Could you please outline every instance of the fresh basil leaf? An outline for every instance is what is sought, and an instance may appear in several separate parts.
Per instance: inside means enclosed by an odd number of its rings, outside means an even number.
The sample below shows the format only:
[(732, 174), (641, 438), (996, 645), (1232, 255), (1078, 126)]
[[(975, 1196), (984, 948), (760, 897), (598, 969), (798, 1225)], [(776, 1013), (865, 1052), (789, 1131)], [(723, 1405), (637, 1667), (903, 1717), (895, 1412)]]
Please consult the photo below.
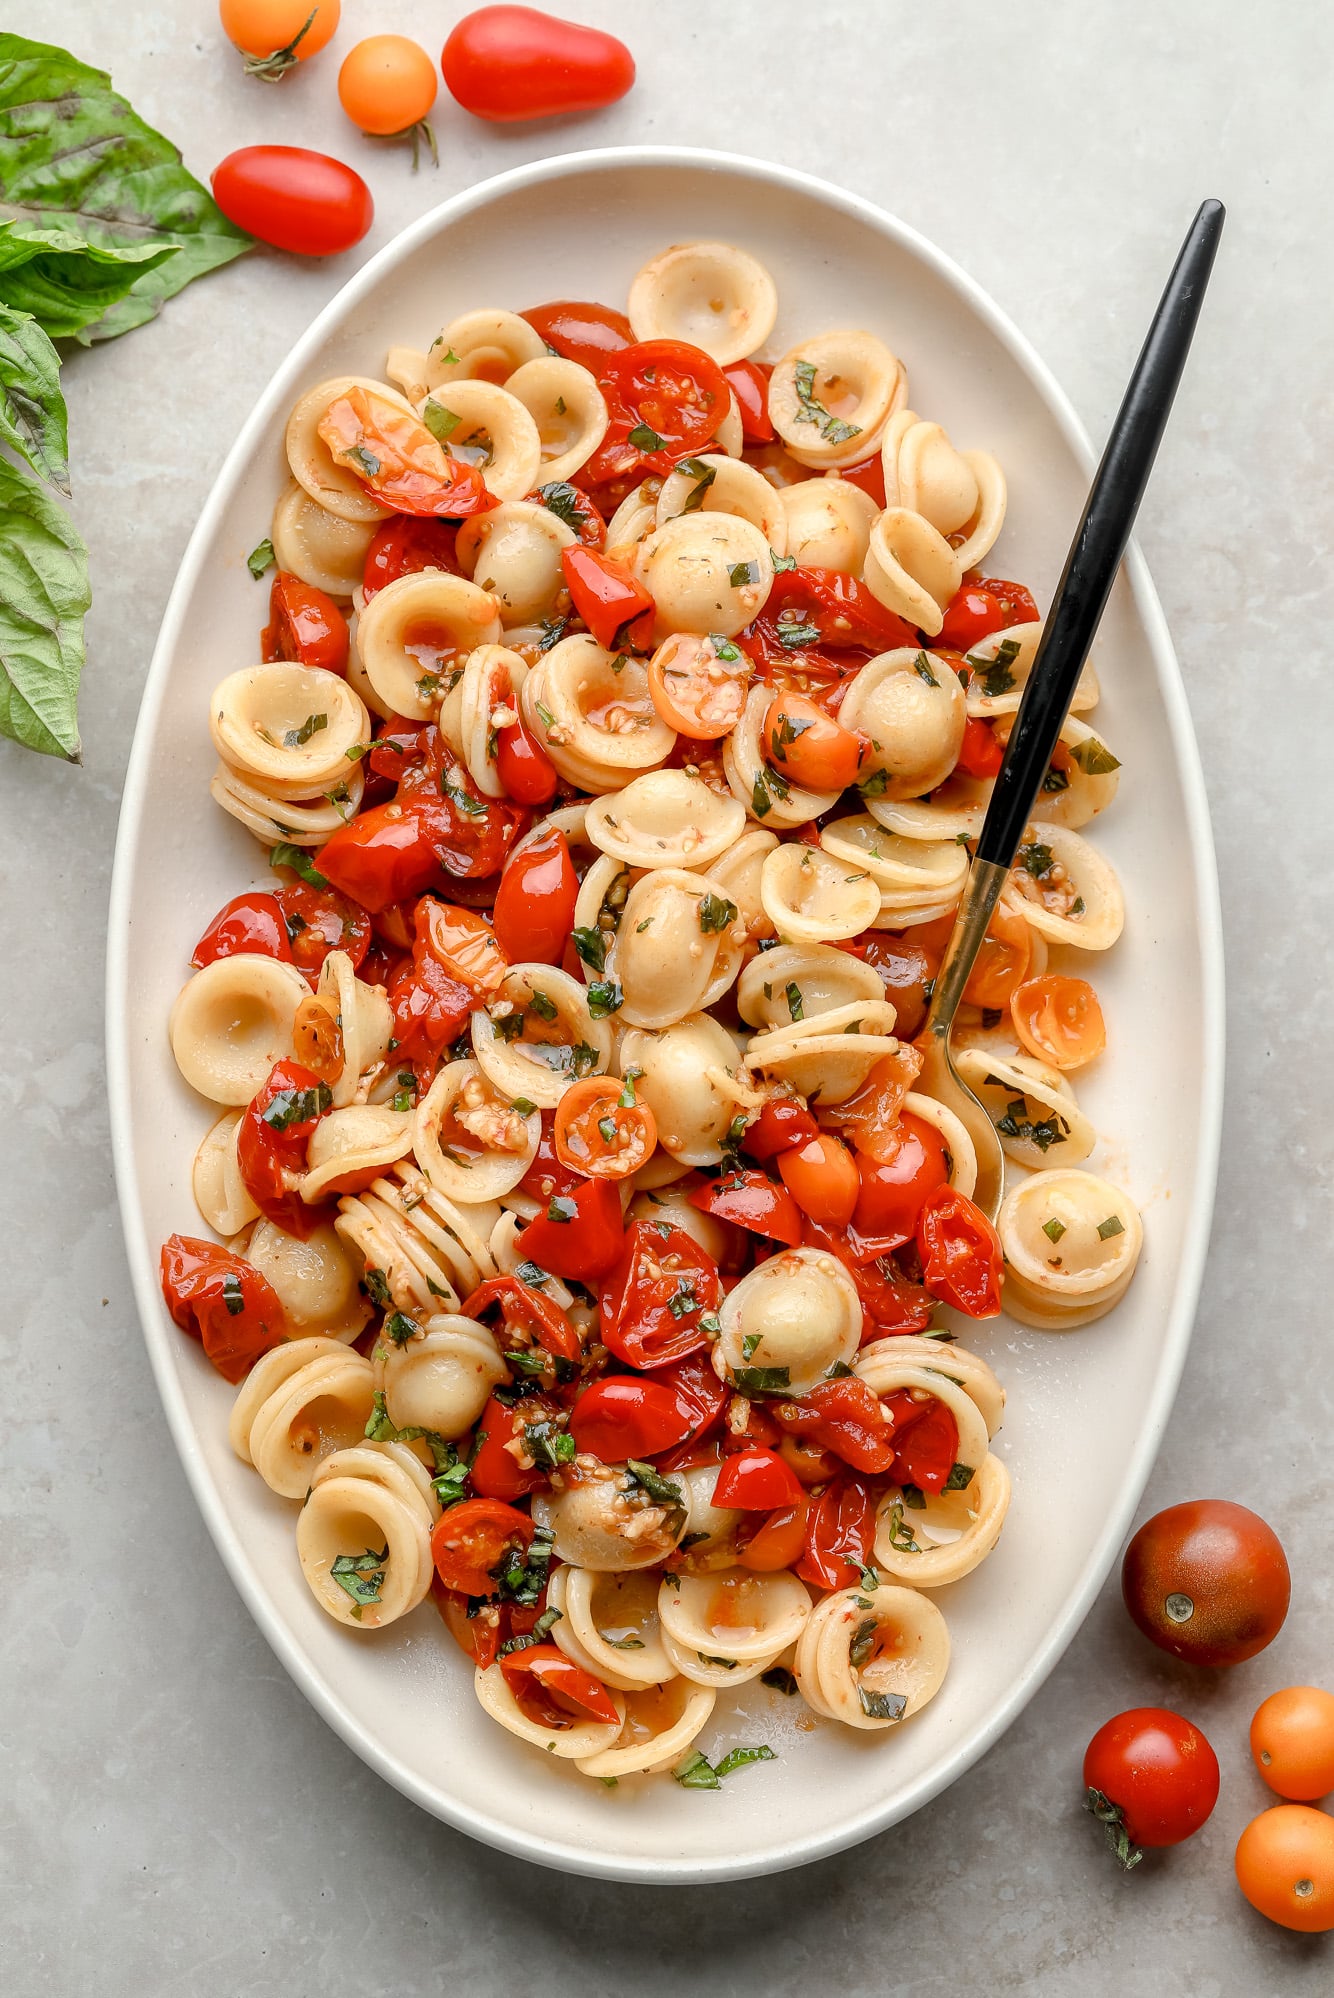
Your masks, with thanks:
[(666, 440), (646, 423), (640, 423), (629, 431), (627, 442), (639, 450), (650, 453), (661, 449)]
[(580, 533), (583, 516), (580, 510), (578, 491), (569, 481), (553, 481), (536, 488), (536, 498), (576, 533)]
[(975, 1468), (960, 1461), (953, 1464), (946, 1482), (942, 1488), (944, 1492), (951, 1492), (965, 1490), (975, 1477)]
[(86, 546), (63, 511), (26, 472), (0, 458), (0, 734), (40, 752), (79, 760), (80, 747), (76, 711), (77, 690), (84, 659), (83, 618), (90, 602)]
[(748, 1396), (768, 1394), (787, 1394), (790, 1389), (790, 1369), (785, 1366), (770, 1367), (745, 1367), (733, 1370), (732, 1376), (734, 1385), (739, 1392)]
[(15, 309), (32, 314), (52, 339), (78, 338), (124, 298), (143, 274), (176, 254), (174, 246), (142, 245), (104, 248), (87, 243), (77, 232), (57, 226), (49, 228), (19, 220), (0, 223), (0, 295)]
[(775, 1752), (766, 1743), (753, 1746), (738, 1746), (728, 1751), (714, 1767), (715, 1775), (722, 1780), (738, 1769), (759, 1762), (776, 1759)]
[(657, 1502), (679, 1510), (684, 1506), (683, 1487), (671, 1479), (664, 1476), (651, 1465), (639, 1460), (628, 1460), (625, 1467), (627, 1474), (649, 1497)]
[(700, 1751), (692, 1749), (672, 1770), (673, 1778), (684, 1787), (695, 1789), (717, 1789), (721, 1787), (718, 1775)]
[(767, 1670), (760, 1675), (762, 1683), (787, 1696), (795, 1695), (798, 1690), (797, 1680), (789, 1669), (781, 1666), (776, 1666)]
[(429, 396), (423, 405), (421, 413), (427, 428), (436, 439), (443, 442), (450, 437), (462, 420), (460, 416)]
[(596, 972), (601, 973), (605, 969), (606, 952), (609, 939), (601, 930), (590, 926), (575, 927), (571, 933), (571, 939), (581, 960)]
[[(259, 581), (276, 560), (275, 551), (271, 539), (265, 538), (247, 556), (247, 567), (252, 577)], [(356, 754), (365, 754), (365, 749), (358, 744)], [(354, 751), (347, 751), (346, 755), (354, 758)]]
[(60, 359), (47, 334), (32, 316), (0, 304), (0, 440), (22, 456), (35, 472), (68, 498), (70, 491), (67, 452), (67, 410), (59, 384)]
[(319, 888), (329, 887), (328, 879), (315, 866), (303, 849), (286, 842), (280, 842), (271, 849), (269, 859), (271, 868), (286, 868), (295, 873), (309, 885)]
[(860, 1683), (857, 1690), (863, 1712), (870, 1718), (897, 1721), (901, 1719), (906, 1711), (907, 1698), (904, 1694), (872, 1692)]
[(356, 1606), (352, 1613), (359, 1619), (363, 1607), (367, 1604), (378, 1602), (385, 1578), (388, 1550), (387, 1546), (377, 1553), (369, 1549), (359, 1555), (343, 1554), (336, 1557), (330, 1567), (330, 1578), (351, 1597)]
[(622, 987), (614, 980), (593, 982), (587, 987), (586, 998), (590, 1017), (596, 1020), (608, 1017), (619, 1010), (623, 1002)]
[(710, 891), (698, 904), (697, 915), (700, 929), (706, 934), (726, 930), (737, 918), (739, 912), (735, 903)]

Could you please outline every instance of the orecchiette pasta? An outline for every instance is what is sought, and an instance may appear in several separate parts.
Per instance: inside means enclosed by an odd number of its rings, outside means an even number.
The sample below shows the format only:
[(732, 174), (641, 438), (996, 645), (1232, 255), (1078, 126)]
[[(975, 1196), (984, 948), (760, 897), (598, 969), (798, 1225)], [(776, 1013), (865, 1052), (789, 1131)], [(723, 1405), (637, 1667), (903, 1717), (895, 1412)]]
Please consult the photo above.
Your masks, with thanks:
[(463, 525), (456, 541), (459, 559), (470, 576), (498, 604), (502, 620), (509, 626), (529, 624), (549, 614), (563, 586), (560, 550), (576, 542), (574, 531), (546, 506), (513, 499)]
[(770, 335), (777, 313), (777, 292), (770, 274), (755, 258), (735, 246), (719, 242), (693, 242), (673, 246), (650, 261), (636, 274), (629, 291), (628, 314), (636, 340), (681, 340), (701, 348), (724, 367), (754, 353)]
[(950, 1646), (944, 1617), (931, 1599), (916, 1590), (882, 1584), (866, 1597), (853, 1588), (828, 1595), (814, 1609), (798, 1643), (793, 1669), (805, 1700), (817, 1712), (855, 1728), (874, 1729), (890, 1726), (918, 1712), (941, 1688), (949, 1662)]
[(169, 1029), (173, 1054), (184, 1080), (201, 1095), (221, 1105), (245, 1105), (261, 1089), (276, 1062), (293, 1057), (293, 1030), (297, 1009), (310, 992), (305, 979), (293, 966), (247, 952), (219, 959), (196, 972), (182, 989), (172, 1010)]
[(539, 435), (539, 463), (533, 483), (566, 481), (582, 469), (602, 442), (610, 422), (606, 404), (593, 373), (576, 362), (544, 355), (528, 361), (507, 380), (506, 391), (525, 406)]
[(677, 514), (653, 529), (637, 547), (634, 570), (656, 603), (658, 638), (681, 632), (717, 633), (729, 639), (754, 620), (767, 600), (773, 580), (773, 558), (766, 536), (751, 520), (739, 514), (700, 510)]
[(400, 577), (377, 592), (358, 617), (355, 647), (368, 681), (385, 713), (421, 720), (431, 719), (447, 689), (448, 678), (477, 647), (499, 644), (502, 629), (497, 601), (491, 594), (463, 578), (434, 570)]
[(509, 310), (484, 308), (470, 311), (449, 322), (432, 342), (425, 359), (425, 388), (433, 390), (456, 381), (479, 380), (505, 386), (521, 367), (544, 356), (547, 350), (541, 335), (519, 315)]
[(424, 1470), (406, 1447), (392, 1442), (338, 1451), (326, 1459), (315, 1474), (297, 1520), (297, 1549), (305, 1579), (322, 1607), (338, 1621), (357, 1628), (380, 1628), (411, 1612), (426, 1596), (432, 1572), (430, 1535), (437, 1508)]
[(887, 608), (931, 637), (941, 632), (945, 610), (961, 585), (963, 571), (958, 557), (946, 540), (920, 515), (902, 507), (888, 507), (872, 528), (862, 576), (874, 596)]
[(340, 600), (350, 598), (361, 582), (365, 559), (376, 529), (372, 521), (349, 520), (319, 504), (295, 481), (288, 487), (274, 509), (270, 533), (276, 564), (281, 571), (296, 574), (302, 581)]
[(537, 485), (542, 454), (537, 424), (527, 406), (509, 391), (483, 379), (456, 377), (430, 391), (420, 410), (427, 427), (454, 457), (482, 468), (489, 491), (502, 500), (518, 499)]
[(855, 1285), (842, 1264), (827, 1252), (793, 1248), (761, 1264), (730, 1291), (723, 1306), (716, 1362), (744, 1389), (748, 1374), (768, 1375), (773, 1388), (802, 1395), (828, 1375), (831, 1368), (849, 1364), (857, 1352), (862, 1326), (862, 1308)]
[(878, 445), (886, 421), (907, 396), (904, 367), (882, 341), (864, 330), (825, 333), (805, 341), (775, 365), (769, 384), (768, 409), (773, 426), (797, 460), (819, 470), (854, 463), (870, 455)]
[(1128, 1287), (1142, 1248), (1142, 1225), (1138, 1208), (1128, 1194), (1090, 1173), (1070, 1167), (1041, 1170), (1016, 1185), (1004, 1198), (996, 1226), (1006, 1260), (1005, 1307), (1023, 1322), (1054, 1331), (1068, 1330), (1106, 1314)]

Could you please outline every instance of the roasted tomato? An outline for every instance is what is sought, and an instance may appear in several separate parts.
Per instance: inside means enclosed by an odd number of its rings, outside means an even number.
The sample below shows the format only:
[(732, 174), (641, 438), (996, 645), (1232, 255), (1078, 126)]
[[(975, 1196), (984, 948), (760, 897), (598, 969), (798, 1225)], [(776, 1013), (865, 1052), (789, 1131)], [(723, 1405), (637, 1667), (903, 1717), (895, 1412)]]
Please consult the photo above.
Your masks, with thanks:
[(456, 553), (457, 528), (448, 521), (429, 517), (394, 515), (377, 528), (368, 550), (363, 569), (363, 593), (368, 600), (390, 583), (405, 575), (430, 570), (461, 574)]
[(545, 1211), (528, 1223), (517, 1240), (523, 1256), (559, 1276), (581, 1282), (595, 1281), (613, 1267), (622, 1252), (624, 1238), (620, 1198), (613, 1182), (605, 1179), (584, 1180), (568, 1194), (552, 1196)]
[(307, 1204), (297, 1188), (307, 1169), (308, 1143), (316, 1127), (333, 1103), (329, 1086), (318, 1074), (294, 1061), (277, 1062), (265, 1084), (244, 1111), (237, 1131), (236, 1152), (241, 1177), (250, 1195), (265, 1215), (288, 1233), (303, 1239), (308, 1238), (327, 1216), (318, 1206)]
[(956, 1188), (945, 1186), (928, 1195), (919, 1213), (915, 1233), (926, 1289), (944, 1302), (976, 1319), (999, 1315), (1003, 1256), (995, 1229), (979, 1208)]
[(703, 450), (730, 409), (730, 391), (717, 363), (702, 350), (680, 341), (658, 340), (636, 344), (613, 352), (603, 361), (598, 378), (611, 417), (605, 438), (585, 468), (586, 476), (597, 482), (654, 474), (665, 477), (681, 459)]
[(555, 1111), (554, 1140), (557, 1155), (566, 1165), (590, 1177), (618, 1180), (632, 1175), (648, 1163), (657, 1145), (657, 1128), (651, 1109), (636, 1098), (633, 1074), (624, 1081), (593, 1077), (571, 1085)]
[(288, 661), (345, 675), (349, 650), (348, 623), (335, 600), (291, 573), (279, 570), (273, 579), (270, 596), (270, 620), (261, 637), (262, 657), (266, 662)]
[(802, 1217), (796, 1201), (788, 1190), (757, 1170), (734, 1169), (699, 1187), (689, 1196), (691, 1204), (705, 1213), (789, 1246), (797, 1246), (802, 1238)]
[(480, 1498), (466, 1500), (447, 1509), (436, 1523), (431, 1538), (431, 1554), (442, 1585), (470, 1597), (485, 1597), (498, 1593), (500, 1576), (514, 1555), (522, 1558), (533, 1541), (535, 1528), (528, 1515), (498, 1500)]
[(570, 1414), (570, 1431), (580, 1452), (587, 1452), (606, 1462), (623, 1462), (629, 1459), (647, 1459), (678, 1446), (690, 1432), (690, 1420), (669, 1387), (654, 1381), (626, 1375), (596, 1381), (580, 1394)]
[(500, 1306), (507, 1340), (505, 1350), (542, 1351), (559, 1360), (578, 1361), (582, 1350), (578, 1333), (565, 1311), (538, 1288), (516, 1276), (504, 1275), (485, 1281), (463, 1304), (464, 1315), (477, 1318), (495, 1304)]
[(569, 1658), (553, 1644), (540, 1644), (512, 1652), (498, 1661), (502, 1672), (514, 1698), (527, 1717), (558, 1731), (588, 1721), (619, 1723), (621, 1712), (603, 1684)]
[(292, 949), (277, 896), (259, 891), (250, 891), (231, 899), (210, 922), (196, 945), (190, 961), (196, 969), (237, 954), (258, 954), (283, 962), (292, 962)]
[(609, 357), (632, 345), (634, 336), (627, 316), (612, 308), (589, 301), (557, 301), (525, 310), (520, 315), (538, 332), (549, 347), (562, 358), (573, 360), (598, 375)]
[(665, 1222), (635, 1221), (627, 1231), (620, 1257), (604, 1278), (600, 1294), (601, 1336), (610, 1351), (628, 1365), (643, 1369), (660, 1369), (700, 1349), (715, 1331), (723, 1291), (715, 1263), (690, 1234)]
[(812, 1498), (809, 1507), (805, 1550), (796, 1565), (796, 1573), (804, 1580), (822, 1589), (841, 1589), (857, 1582), (870, 1562), (875, 1530), (876, 1500), (873, 1490), (859, 1475), (851, 1474), (837, 1479)]
[(480, 469), (448, 453), (420, 418), (373, 390), (354, 385), (333, 400), (318, 423), (318, 431), (336, 464), (354, 475), (372, 498), (400, 513), (457, 519), (486, 512), (498, 503), (485, 484)]
[(240, 1384), (255, 1362), (268, 1350), (284, 1343), (287, 1336), (284, 1310), (266, 1278), (248, 1263), (213, 1243), (176, 1234), (169, 1238), (160, 1255), (160, 1281), (166, 1303), (176, 1324), (200, 1341), (211, 1364), (232, 1385)]
[(1039, 614), (1036, 603), (1028, 590), (1021, 585), (978, 576), (964, 583), (947, 607), (942, 628), (936, 639), (936, 647), (966, 653), (988, 636), (1013, 625), (1037, 621)]

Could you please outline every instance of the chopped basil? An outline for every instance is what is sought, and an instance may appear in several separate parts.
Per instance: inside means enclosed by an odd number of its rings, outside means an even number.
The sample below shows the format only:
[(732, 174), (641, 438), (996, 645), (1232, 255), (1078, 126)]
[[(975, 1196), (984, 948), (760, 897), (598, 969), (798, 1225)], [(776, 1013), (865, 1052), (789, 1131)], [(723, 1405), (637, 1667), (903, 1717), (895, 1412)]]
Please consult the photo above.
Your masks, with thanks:
[(904, 1508), (902, 1499), (897, 1499), (892, 1504), (890, 1511), (890, 1545), (895, 1551), (918, 1553), (922, 1551), (915, 1539), (911, 1530), (904, 1518)]
[(753, 1332), (743, 1335), (742, 1343), (743, 1358), (747, 1361), (751, 1359), (756, 1349), (761, 1342), (764, 1336), (762, 1332)]
[(838, 1360), (828, 1369), (823, 1377), (827, 1380), (831, 1380), (849, 1377), (853, 1374), (854, 1369), (844, 1361)]
[(759, 579), (758, 563), (746, 561), (732, 565), (729, 571), (729, 581), (732, 588), (739, 589), (757, 583)]
[(874, 1594), (879, 1588), (881, 1584), (881, 1576), (875, 1568), (863, 1564), (861, 1567), (859, 1588), (869, 1594)]
[(640, 423), (629, 432), (627, 441), (638, 450), (649, 453), (661, 450), (666, 440), (646, 423)]
[(367, 742), (353, 745), (344, 751), (345, 759), (354, 763), (360, 760), (368, 754), (372, 745)]
[(288, 749), (293, 749), (303, 746), (310, 741), (315, 734), (327, 728), (328, 724), (327, 713), (309, 714), (300, 727), (285, 731), (283, 738), (283, 746)]
[(1036, 880), (1042, 880), (1049, 875), (1054, 863), (1053, 851), (1049, 845), (1039, 842), (1028, 842), (1019, 847), (1015, 863)]
[(422, 418), (431, 434), (440, 441), (447, 439), (459, 425), (462, 418), (432, 397), (428, 397), (422, 409)]
[(368, 1294), (374, 1304), (381, 1309), (388, 1309), (393, 1303), (385, 1272), (378, 1268), (368, 1268), (365, 1273), (364, 1284)]
[(537, 488), (537, 499), (552, 513), (578, 534), (580, 530), (583, 517), (580, 509), (577, 489), (567, 481), (553, 481)]
[(888, 773), (884, 768), (873, 772), (856, 786), (863, 799), (883, 795), (887, 789)]
[(752, 811), (757, 818), (763, 819), (772, 810), (772, 801), (762, 772), (755, 777), (752, 794)]
[(709, 489), (717, 477), (717, 468), (706, 464), (700, 459), (681, 460), (676, 469), (690, 477), (694, 482), (683, 504), (682, 511), (687, 514), (700, 508)]
[(1053, 763), (1048, 768), (1042, 782), (1042, 792), (1049, 794), (1060, 794), (1069, 789), (1070, 781), (1068, 773)]
[(610, 1146), (616, 1144), (617, 1134), (617, 1128), (614, 1118), (608, 1115), (598, 1119), (598, 1129), (606, 1144)]
[(487, 810), (486, 804), (466, 790), (461, 783), (442, 772), (440, 782), (441, 793), (458, 810), (468, 817), (480, 817), (485, 815)]
[(329, 886), (327, 878), (315, 868), (308, 856), (300, 847), (281, 841), (270, 850), (269, 861), (272, 868), (287, 868), (313, 887), (324, 888)]
[(678, 1510), (683, 1508), (683, 1490), (681, 1485), (662, 1475), (650, 1464), (637, 1460), (628, 1460), (625, 1466), (626, 1473), (649, 1498)]
[(274, 1131), (284, 1133), (294, 1125), (313, 1120), (328, 1111), (332, 1104), (332, 1094), (329, 1086), (322, 1082), (309, 1089), (287, 1089), (276, 1092), (259, 1115), (261, 1121)]
[(721, 1787), (719, 1779), (712, 1766), (699, 1750), (691, 1750), (672, 1770), (673, 1778), (684, 1787), (695, 1789), (717, 1789)]
[(709, 634), (709, 641), (717, 659), (725, 663), (733, 663), (741, 658), (741, 649), (729, 638), (720, 634)]
[(1066, 1226), (1059, 1218), (1053, 1217), (1043, 1225), (1043, 1232), (1054, 1245), (1058, 1244), (1066, 1231)]
[(699, 1301), (696, 1295), (693, 1278), (682, 1275), (677, 1277), (677, 1288), (667, 1302), (669, 1311), (674, 1318), (678, 1320), (697, 1308)]
[(342, 455), (354, 462), (364, 477), (372, 478), (379, 474), (382, 463), (362, 445), (358, 444), (348, 448)]
[(948, 1477), (942, 1489), (944, 1493), (965, 1490), (975, 1477), (975, 1468), (957, 1460), (952, 1466)]
[(547, 1211), (547, 1219), (553, 1223), (568, 1224), (577, 1218), (579, 1209), (576, 1201), (569, 1196), (557, 1195), (550, 1199)]
[(814, 423), (825, 440), (835, 445), (849, 441), (861, 434), (860, 427), (836, 418), (814, 394), (816, 367), (812, 362), (802, 360), (794, 364), (794, 387), (799, 406), (797, 421)]
[(247, 568), (254, 579), (260, 579), (275, 562), (275, 551), (271, 540), (266, 538), (259, 543), (247, 557)]
[[(441, 365), (457, 365), (460, 358), (450, 345), (442, 358)], [(442, 333), (432, 344), (431, 353), (442, 343), (444, 337)]]
[(1103, 1240), (1111, 1239), (1124, 1232), (1124, 1225), (1119, 1216), (1114, 1213), (1098, 1224), (1097, 1230), (1099, 1237)]
[(699, 927), (705, 933), (721, 932), (737, 920), (738, 910), (735, 903), (710, 891), (699, 903), (697, 911)]
[(816, 642), (821, 636), (820, 625), (807, 621), (803, 622), (785, 610), (779, 617), (775, 629), (779, 643), (786, 649), (793, 650)]
[(571, 937), (580, 959), (598, 973), (604, 971), (608, 937), (597, 928), (583, 926), (572, 929)]
[(790, 1389), (790, 1369), (786, 1366), (770, 1367), (744, 1367), (733, 1371), (733, 1382), (738, 1391), (749, 1396), (769, 1394), (786, 1394)]
[[(530, 1632), (511, 1637), (499, 1646), (496, 1657), (503, 1657), (546, 1641), (556, 1622), (562, 1620), (562, 1612), (550, 1605), (538, 1618)], [(610, 1787), (615, 1787), (617, 1778), (601, 1779)]]
[(550, 1281), (548, 1273), (530, 1259), (525, 1259), (516, 1265), (513, 1273), (517, 1280), (530, 1286), (539, 1288)]
[(612, 1648), (623, 1650), (645, 1649), (644, 1640), (632, 1633), (616, 1638), (604, 1631), (599, 1633), (603, 1642)]
[(554, 1470), (574, 1460), (576, 1453), (575, 1438), (548, 1418), (535, 1423), (523, 1425), (523, 1439), (526, 1452), (537, 1466)]
[(558, 395), (555, 406), (556, 414), (563, 415), (567, 413), (567, 406), (563, 397)]
[(934, 690), (940, 690), (929, 658), (925, 650), (918, 650), (914, 660), (914, 671)]
[(550, 1023), (556, 1021), (558, 1009), (547, 993), (539, 989), (534, 991), (531, 997), (531, 1009), (545, 1022)]
[(1068, 913), (1072, 917), (1082, 916), (1085, 912), (1085, 903), (1082, 896), (1077, 896)]
[(521, 1037), (526, 1016), (523, 1011), (516, 1011), (492, 1020), (492, 1026), (496, 1035), (502, 1042), (509, 1044)]
[(239, 1315), (244, 1311), (245, 1303), (241, 1276), (233, 1270), (224, 1277), (222, 1289), (224, 1302), (229, 1315)]
[[(572, 620), (570, 616), (545, 616), (540, 621), (541, 637), (537, 649), (540, 654), (550, 650), (564, 638)], [(548, 730), (554, 725), (554, 717), (539, 703), (536, 710)]]
[(1120, 762), (1098, 738), (1091, 736), (1084, 741), (1071, 747), (1069, 752), (1072, 759), (1086, 775), (1094, 776), (1109, 774), (1120, 767)]
[(786, 761), (786, 747), (815, 725), (813, 721), (794, 721), (788, 714), (783, 714), (778, 727), (771, 731), (771, 743), (774, 759), (778, 761)]
[(778, 556), (771, 548), (770, 552), (775, 574), (782, 573), (797, 568), (796, 556), (790, 555)]
[(1003, 1008), (987, 1008), (983, 1007), (981, 1015), (981, 1024), (984, 1031), (994, 1030), (1000, 1023), (1003, 1016)]
[(721, 1320), (717, 1313), (707, 1312), (701, 1314), (698, 1321), (699, 1328), (708, 1334), (717, 1336), (721, 1330)]
[(992, 699), (1011, 690), (1015, 684), (1015, 676), (1010, 669), (1021, 648), (1018, 641), (1007, 639), (1002, 641), (992, 659), (983, 658), (973, 653), (968, 654), (965, 663), (980, 682), (985, 695)]
[(785, 989), (785, 994), (791, 1021), (795, 1023), (803, 1021), (804, 1017), (804, 1002), (800, 987), (793, 981), (788, 983)]
[(383, 1331), (397, 1347), (403, 1347), (415, 1336), (421, 1333), (422, 1329), (415, 1319), (403, 1312), (395, 1311), (384, 1323)]
[(587, 989), (586, 998), (590, 1016), (595, 1020), (606, 1018), (619, 1010), (623, 1002), (622, 988), (615, 980), (593, 982)]
[(859, 1622), (849, 1642), (849, 1661), (854, 1669), (859, 1669), (871, 1659), (879, 1620), (873, 1616), (867, 1616)]
[(781, 1666), (776, 1666), (767, 1670), (760, 1675), (762, 1683), (787, 1696), (795, 1695), (798, 1690), (796, 1678), (789, 1669)]
[(336, 1557), (330, 1568), (331, 1579), (352, 1598), (354, 1605), (351, 1614), (360, 1621), (364, 1605), (378, 1602), (385, 1578), (388, 1555), (388, 1546), (378, 1552), (368, 1549), (360, 1555), (343, 1554)]
[(857, 1691), (863, 1712), (870, 1718), (892, 1721), (901, 1720), (907, 1708), (907, 1695), (872, 1692), (859, 1683)]
[(570, 1066), (573, 1074), (577, 1077), (583, 1077), (590, 1074), (597, 1068), (599, 1057), (597, 1051), (586, 1043), (578, 1042), (570, 1051)]
[(721, 1779), (742, 1767), (758, 1762), (776, 1759), (774, 1751), (766, 1743), (754, 1746), (740, 1746), (729, 1750), (715, 1766), (715, 1775)]
[(996, 1120), (996, 1128), (999, 1134), (1010, 1137), (1019, 1142), (1031, 1142), (1044, 1154), (1055, 1144), (1064, 1143), (1069, 1134), (1070, 1125), (1054, 1110), (1043, 1120), (1034, 1122), (1028, 1114), (1027, 1100), (1021, 1097), (1007, 1103), (1004, 1116)]
[(532, 1606), (538, 1601), (549, 1577), (553, 1537), (551, 1529), (538, 1527), (525, 1553), (517, 1548), (511, 1548), (490, 1573), (498, 1586), (497, 1592), (505, 1599), (524, 1606)]
[(635, 1088), (636, 1079), (644, 1072), (639, 1069), (632, 1067), (625, 1072), (623, 1088), (619, 1098), (619, 1107), (626, 1108), (635, 1108), (637, 1102)]
[(901, 1495), (904, 1505), (911, 1510), (924, 1510), (926, 1502), (924, 1494), (919, 1487), (911, 1484), (904, 1484), (901, 1488)]

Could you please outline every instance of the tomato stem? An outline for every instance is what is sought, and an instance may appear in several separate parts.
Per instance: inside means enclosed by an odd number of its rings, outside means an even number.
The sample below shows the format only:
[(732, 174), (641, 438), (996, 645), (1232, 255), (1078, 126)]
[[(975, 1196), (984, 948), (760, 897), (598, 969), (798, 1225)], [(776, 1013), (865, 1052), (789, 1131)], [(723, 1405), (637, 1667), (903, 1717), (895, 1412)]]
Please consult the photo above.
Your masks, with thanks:
[(279, 82), (291, 67), (295, 66), (299, 59), (295, 52), (314, 22), (318, 11), (318, 7), (312, 9), (301, 28), (289, 44), (264, 56), (246, 52), (244, 60), (244, 74), (269, 82)]
[(1085, 1806), (1103, 1825), (1109, 1847), (1123, 1869), (1128, 1872), (1134, 1868), (1144, 1856), (1141, 1848), (1132, 1845), (1125, 1824), (1122, 1808), (1110, 1800), (1102, 1791), (1090, 1786), (1086, 1793)]

